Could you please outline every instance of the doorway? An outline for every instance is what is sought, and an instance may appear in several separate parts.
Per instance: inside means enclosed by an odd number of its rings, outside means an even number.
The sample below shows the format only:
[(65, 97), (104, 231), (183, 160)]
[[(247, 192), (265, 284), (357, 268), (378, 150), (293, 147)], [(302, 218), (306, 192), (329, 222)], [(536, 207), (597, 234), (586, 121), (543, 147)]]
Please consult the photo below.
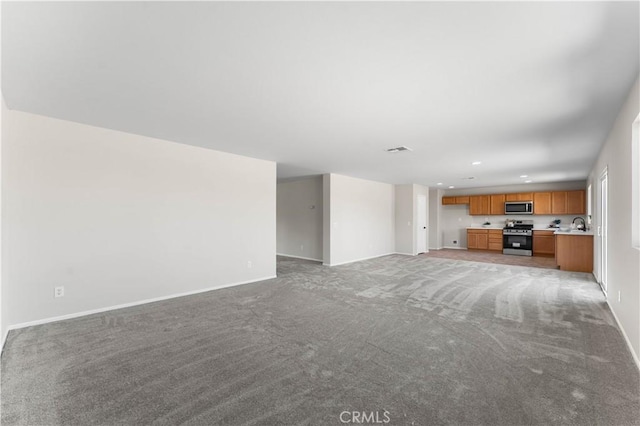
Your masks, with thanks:
[(598, 210), (599, 214), (598, 234), (599, 250), (599, 283), (606, 296), (607, 292), (608, 260), (608, 245), (607, 241), (608, 229), (608, 171), (606, 167), (600, 177), (600, 189), (599, 206)]

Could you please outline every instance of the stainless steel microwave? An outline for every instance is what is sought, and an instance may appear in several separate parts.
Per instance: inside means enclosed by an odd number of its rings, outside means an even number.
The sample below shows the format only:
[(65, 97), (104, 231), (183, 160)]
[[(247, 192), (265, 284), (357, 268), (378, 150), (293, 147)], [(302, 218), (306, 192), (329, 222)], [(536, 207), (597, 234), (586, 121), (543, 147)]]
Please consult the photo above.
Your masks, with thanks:
[(514, 202), (505, 202), (505, 215), (529, 215), (533, 214), (533, 201), (516, 201)]

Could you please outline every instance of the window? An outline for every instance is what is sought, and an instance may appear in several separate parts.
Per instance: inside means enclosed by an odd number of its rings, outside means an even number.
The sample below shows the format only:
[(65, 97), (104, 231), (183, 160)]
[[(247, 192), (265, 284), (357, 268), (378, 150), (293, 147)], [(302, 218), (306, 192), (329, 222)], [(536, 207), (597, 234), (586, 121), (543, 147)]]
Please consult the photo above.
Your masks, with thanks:
[(587, 190), (587, 202), (586, 206), (587, 208), (587, 222), (588, 228), (592, 228), (592, 186), (593, 185), (589, 184)]

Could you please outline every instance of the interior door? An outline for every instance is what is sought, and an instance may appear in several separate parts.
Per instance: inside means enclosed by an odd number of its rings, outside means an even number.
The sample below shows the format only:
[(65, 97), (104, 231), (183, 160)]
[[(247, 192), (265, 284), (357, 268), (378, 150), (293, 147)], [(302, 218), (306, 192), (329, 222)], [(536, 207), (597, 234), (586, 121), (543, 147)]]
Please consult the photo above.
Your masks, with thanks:
[(606, 295), (607, 291), (608, 261), (607, 239), (608, 229), (608, 183), (607, 170), (605, 169), (600, 179), (600, 198), (599, 209), (600, 223), (598, 227), (599, 246), (600, 258), (600, 270), (599, 276), (602, 289)]
[(417, 226), (417, 245), (416, 249), (418, 254), (427, 252), (428, 231), (427, 226), (427, 200), (425, 195), (418, 195), (417, 200), (417, 221), (416, 219)]

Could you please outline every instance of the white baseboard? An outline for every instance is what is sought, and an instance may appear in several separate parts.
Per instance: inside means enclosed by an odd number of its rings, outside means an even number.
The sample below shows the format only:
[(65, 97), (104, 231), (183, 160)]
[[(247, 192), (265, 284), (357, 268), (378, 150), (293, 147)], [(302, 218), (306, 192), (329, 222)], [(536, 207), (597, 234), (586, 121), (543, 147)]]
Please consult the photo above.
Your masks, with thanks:
[(393, 253), (395, 254), (411, 256), (416, 256), (421, 254), (425, 254), (429, 253), (430, 249), (429, 249), (424, 252), (417, 253), (413, 253), (397, 252)]
[(608, 299), (605, 300), (619, 328), (625, 340), (635, 362), (638, 369), (640, 370), (640, 360), (638, 354), (636, 354), (632, 345), (623, 327), (614, 311), (611, 306)]
[(447, 249), (452, 249), (463, 250), (467, 250), (467, 248), (466, 247), (450, 246), (445, 246), (442, 248)]
[(280, 256), (293, 258), (307, 260), (322, 262), (323, 260), (324, 259), (320, 259), (305, 257), (293, 255), (281, 253), (276, 253), (276, 255)]
[(324, 266), (330, 266), (330, 267), (342, 265), (372, 259), (381, 257), (395, 254), (394, 252), (390, 252), (390, 253), (381, 254), (364, 258), (356, 259), (338, 263), (331, 264), (323, 263)]
[(181, 293), (164, 296), (127, 303), (68, 314), (59, 316), (10, 325), (8, 327), (7, 333), (3, 336), (2, 349), (7, 338), (8, 331), (38, 325), (61, 321), (80, 317), (130, 307), (172, 299), (206, 292), (226, 288), (263, 281), (276, 278), (276, 275), (240, 282), (225, 284), (218, 286)]

